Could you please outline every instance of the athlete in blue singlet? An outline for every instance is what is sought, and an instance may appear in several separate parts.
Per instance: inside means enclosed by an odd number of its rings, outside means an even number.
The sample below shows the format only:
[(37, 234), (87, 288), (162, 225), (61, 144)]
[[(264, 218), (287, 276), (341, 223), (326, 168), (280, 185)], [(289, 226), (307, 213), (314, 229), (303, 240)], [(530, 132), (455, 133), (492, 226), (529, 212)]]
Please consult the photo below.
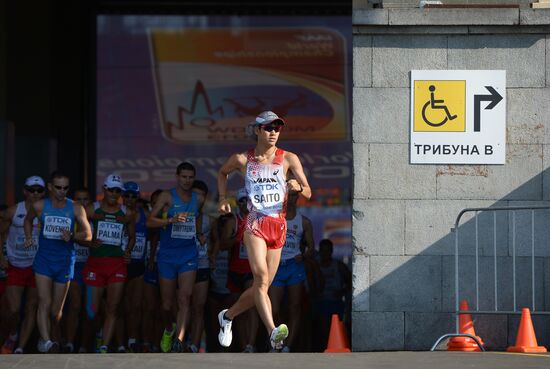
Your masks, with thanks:
[[(198, 255), (196, 243), (197, 233), (202, 227), (202, 209), (204, 202), (204, 197), (192, 191), (192, 187), (196, 172), (192, 164), (184, 162), (177, 167), (176, 174), (177, 186), (169, 191), (162, 191), (147, 221), (147, 226), (153, 228), (161, 228), (160, 241), (160, 249), (157, 256), (157, 263), (159, 271), (162, 306), (161, 312), (165, 329), (161, 342), (161, 351), (182, 352), (184, 335), (189, 322), (190, 312), (190, 301), (198, 265)], [(172, 306), (177, 284), (178, 288), (177, 294), (178, 310), (176, 328), (173, 328)], [(158, 216), (165, 206), (169, 207), (166, 216)]]
[[(87, 241), (91, 239), (91, 232), (84, 208), (66, 197), (69, 187), (69, 177), (59, 172), (54, 172), (48, 184), (49, 198), (44, 200), (37, 201), (29, 210), (25, 218), (24, 226), (26, 247), (30, 247), (34, 242), (32, 236), (33, 222), (34, 218), (38, 218), (41, 225), (38, 242), (40, 246), (34, 260), (33, 267), (35, 274), (38, 297), (37, 323), (40, 335), (38, 346), (39, 352), (59, 352), (59, 345), (55, 340), (60, 338), (59, 325), (62, 315), (63, 307), (74, 271), (75, 256), (74, 241)], [(75, 233), (75, 220), (78, 226)]]
[[(147, 214), (142, 206), (138, 206), (138, 200), (140, 196), (140, 186), (135, 182), (125, 182), (123, 196), (124, 200), (124, 205), (135, 213), (135, 244), (132, 250), (130, 263), (127, 265), (128, 271), (128, 279), (126, 285), (123, 301), (125, 316), (125, 324), (128, 341), (128, 349), (132, 352), (138, 352), (137, 340), (139, 337), (141, 322), (143, 299), (143, 286), (144, 282), (143, 278), (145, 269), (145, 260), (148, 238), (148, 231), (146, 225)], [(123, 243), (123, 248), (125, 248), (127, 237)]]

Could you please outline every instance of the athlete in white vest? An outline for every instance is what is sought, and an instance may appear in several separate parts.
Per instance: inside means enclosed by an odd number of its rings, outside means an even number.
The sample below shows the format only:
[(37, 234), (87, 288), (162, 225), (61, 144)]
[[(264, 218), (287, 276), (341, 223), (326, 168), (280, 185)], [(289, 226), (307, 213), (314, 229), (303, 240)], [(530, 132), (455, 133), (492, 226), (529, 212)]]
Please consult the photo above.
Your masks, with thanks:
[(277, 322), (279, 319), (280, 306), (287, 288), (288, 294), (289, 324), (290, 332), (286, 345), (282, 348), (281, 352), (289, 352), (291, 348), (294, 349), (300, 328), (301, 308), (306, 275), (304, 263), (304, 257), (312, 257), (314, 248), (312, 225), (311, 220), (297, 212), (296, 204), (298, 197), (298, 193), (290, 191), (288, 197), (286, 220), (287, 224), (286, 242), (282, 250), (281, 261), (273, 282), (269, 292), (269, 296), (272, 302), (273, 314)]
[[(275, 328), (271, 311), (271, 302), (268, 295), (268, 289), (277, 271), (286, 234), (286, 196), (288, 190), (296, 191), (308, 200), (311, 196), (311, 190), (297, 154), (282, 150), (276, 147), (280, 131), (286, 123), (272, 111), (264, 111), (249, 126), (248, 132), (254, 135), (257, 139), (256, 147), (245, 152), (233, 154), (221, 168), (218, 175), (219, 211), (224, 214), (231, 212), (230, 203), (226, 200), (227, 182), (230, 173), (238, 171), (244, 175), (248, 198), (249, 213), (243, 239), (246, 247), (250, 265), (254, 278), (253, 285), (244, 292), (233, 306), (219, 313), (220, 332), (218, 338), (222, 346), (228, 347), (232, 340), (231, 321), (238, 315), (255, 306), (270, 336), (271, 345), (275, 349), (282, 349), (284, 339), (288, 336), (288, 328), (284, 323)], [(295, 179), (287, 180), (289, 170)]]
[[(37, 293), (34, 273), (32, 266), (38, 246), (36, 241), (30, 248), (25, 248), (24, 219), (32, 204), (44, 197), (45, 191), (45, 182), (41, 177), (33, 176), (26, 179), (23, 191), (25, 200), (7, 209), (5, 220), (0, 226), (0, 233), (4, 234), (7, 232), (6, 248), (7, 252), (7, 260), (0, 251), (0, 267), (7, 267), (7, 280), (6, 295), (9, 309), (6, 322), (9, 336), (1, 348), (2, 354), (22, 353), (35, 325), (37, 304)], [(18, 329), (23, 295), (26, 290), (25, 305), (25, 317), (21, 325), (19, 341), (18, 338)], [(39, 231), (38, 224), (38, 219), (34, 219), (32, 237), (37, 240)], [(18, 340), (17, 349), (15, 347)]]

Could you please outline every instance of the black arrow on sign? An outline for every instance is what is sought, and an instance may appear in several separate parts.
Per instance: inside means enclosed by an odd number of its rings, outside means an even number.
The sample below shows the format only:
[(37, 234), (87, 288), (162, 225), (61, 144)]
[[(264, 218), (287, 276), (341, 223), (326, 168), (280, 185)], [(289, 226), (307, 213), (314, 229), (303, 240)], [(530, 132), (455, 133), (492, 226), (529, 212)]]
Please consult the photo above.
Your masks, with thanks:
[(493, 87), (489, 86), (484, 87), (492, 94), (488, 95), (474, 95), (474, 132), (480, 132), (480, 110), (481, 110), (480, 106), (482, 101), (490, 101), (491, 103), (485, 107), (486, 110), (490, 110), (496, 106), (503, 98)]

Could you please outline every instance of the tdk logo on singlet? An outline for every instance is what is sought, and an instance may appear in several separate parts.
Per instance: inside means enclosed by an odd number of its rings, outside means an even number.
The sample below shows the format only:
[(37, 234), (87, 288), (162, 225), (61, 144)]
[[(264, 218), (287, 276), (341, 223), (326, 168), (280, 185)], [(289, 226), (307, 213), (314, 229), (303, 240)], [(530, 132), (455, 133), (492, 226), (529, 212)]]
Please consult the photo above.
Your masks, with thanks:
[(258, 178), (254, 180), (255, 186), (255, 190), (278, 190), (278, 184), (275, 178)]

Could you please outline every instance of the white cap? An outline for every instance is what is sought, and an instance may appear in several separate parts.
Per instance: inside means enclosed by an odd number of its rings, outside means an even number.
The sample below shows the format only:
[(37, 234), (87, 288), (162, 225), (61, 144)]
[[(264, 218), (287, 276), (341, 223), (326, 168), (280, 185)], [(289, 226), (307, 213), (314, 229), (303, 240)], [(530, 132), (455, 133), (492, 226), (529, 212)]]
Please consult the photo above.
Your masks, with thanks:
[(37, 176), (30, 176), (32, 177), (28, 177), (25, 181), (25, 186), (29, 187), (34, 186), (36, 186), (45, 187), (45, 183), (43, 179), (41, 177)]
[(123, 192), (124, 188), (123, 181), (120, 175), (116, 174), (111, 174), (106, 177), (106, 178), (104, 182), (104, 187), (107, 188), (118, 188), (122, 190)]
[(241, 200), (239, 199), (244, 198), (248, 197), (247, 191), (246, 188), (242, 188), (237, 191), (237, 200)]

